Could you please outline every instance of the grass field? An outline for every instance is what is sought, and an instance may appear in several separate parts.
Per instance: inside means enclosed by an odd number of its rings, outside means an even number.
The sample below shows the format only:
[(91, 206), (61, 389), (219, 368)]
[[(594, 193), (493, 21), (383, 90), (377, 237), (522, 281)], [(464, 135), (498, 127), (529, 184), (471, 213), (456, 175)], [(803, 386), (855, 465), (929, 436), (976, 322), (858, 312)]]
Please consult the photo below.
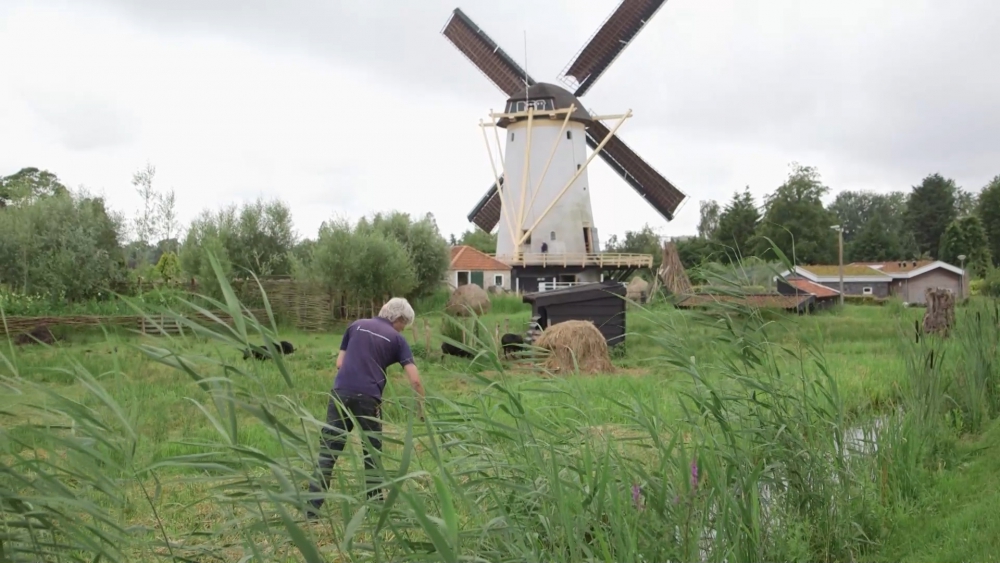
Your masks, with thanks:
[[(315, 458), (340, 335), (277, 331), (299, 349), (279, 362), (242, 361), (242, 343), (262, 340), (254, 327), (213, 326), (183, 337), (138, 337), (122, 333), (81, 335), (52, 347), (32, 346), (4, 349), (0, 489), (0, 562), (51, 552), (50, 561), (93, 560), (98, 552), (110, 560), (287, 561), (396, 560), (807, 561), (990, 561), (1000, 553), (1000, 498), (995, 356), (998, 327), (993, 304), (977, 303), (959, 311), (958, 328), (948, 341), (913, 336), (922, 309), (856, 306), (811, 316), (758, 315), (750, 311), (690, 313), (664, 306), (630, 309), (628, 347), (614, 374), (553, 376), (503, 364), (488, 348), (476, 362), (428, 354), (415, 342), (429, 403), (425, 423), (412, 417), (412, 397), (398, 366), (391, 370), (383, 413), (386, 442), (381, 478), (389, 494), (384, 503), (366, 503), (357, 436), (340, 459), (322, 521), (307, 524), (299, 513)], [(524, 323), (529, 315), (520, 305), (501, 299), (481, 324)], [(439, 327), (435, 303), (425, 303), (420, 311)]]

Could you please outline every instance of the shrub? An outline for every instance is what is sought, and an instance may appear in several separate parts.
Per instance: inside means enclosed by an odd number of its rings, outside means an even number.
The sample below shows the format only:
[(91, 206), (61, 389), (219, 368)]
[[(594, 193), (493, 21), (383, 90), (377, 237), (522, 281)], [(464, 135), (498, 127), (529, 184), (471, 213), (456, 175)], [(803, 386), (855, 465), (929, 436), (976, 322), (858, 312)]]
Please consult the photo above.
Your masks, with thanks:
[(984, 279), (978, 280), (978, 292), (983, 295), (991, 297), (1000, 297), (1000, 269), (995, 268), (991, 268), (987, 273)]

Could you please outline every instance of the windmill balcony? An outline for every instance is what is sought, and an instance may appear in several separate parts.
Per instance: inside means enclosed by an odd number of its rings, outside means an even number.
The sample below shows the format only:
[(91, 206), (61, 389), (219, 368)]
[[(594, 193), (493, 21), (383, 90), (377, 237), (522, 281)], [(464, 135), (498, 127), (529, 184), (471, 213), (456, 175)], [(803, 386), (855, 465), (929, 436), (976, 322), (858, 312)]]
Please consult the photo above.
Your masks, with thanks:
[(567, 253), (563, 254), (553, 253), (522, 253), (518, 255), (492, 255), (495, 259), (512, 266), (537, 266), (548, 267), (593, 266), (613, 268), (651, 268), (653, 263), (653, 256), (648, 254), (624, 253)]

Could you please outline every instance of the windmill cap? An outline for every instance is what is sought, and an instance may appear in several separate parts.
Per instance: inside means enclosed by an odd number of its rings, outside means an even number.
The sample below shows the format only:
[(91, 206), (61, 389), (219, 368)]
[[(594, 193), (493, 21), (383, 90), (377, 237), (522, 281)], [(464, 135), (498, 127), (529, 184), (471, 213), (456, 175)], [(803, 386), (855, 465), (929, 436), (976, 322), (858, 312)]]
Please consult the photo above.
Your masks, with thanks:
[[(508, 98), (505, 113), (514, 113), (527, 110), (524, 102), (540, 102), (545, 101), (542, 107), (536, 106), (536, 110), (543, 110), (566, 109), (575, 104), (575, 109), (570, 118), (571, 120), (586, 123), (592, 122), (592, 118), (579, 99), (567, 90), (557, 85), (549, 83), (537, 83), (530, 86), (518, 94)], [(514, 120), (504, 118), (498, 121), (497, 126), (505, 127)], [(554, 118), (563, 119), (565, 116), (555, 116)]]

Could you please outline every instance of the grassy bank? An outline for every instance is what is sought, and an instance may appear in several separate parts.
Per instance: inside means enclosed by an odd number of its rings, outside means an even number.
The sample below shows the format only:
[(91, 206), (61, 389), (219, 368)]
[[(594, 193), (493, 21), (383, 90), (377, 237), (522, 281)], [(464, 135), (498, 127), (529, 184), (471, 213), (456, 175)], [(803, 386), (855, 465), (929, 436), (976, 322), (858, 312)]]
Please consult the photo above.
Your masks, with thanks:
[[(991, 304), (979, 303), (959, 311), (958, 328), (948, 341), (914, 337), (913, 324), (923, 311), (890, 307), (858, 307), (806, 317), (769, 316), (745, 311), (690, 313), (664, 307), (629, 311), (629, 347), (614, 374), (552, 377), (507, 366), (487, 350), (474, 366), (459, 359), (420, 358), (429, 398), (425, 423), (412, 417), (412, 400), (398, 368), (392, 369), (385, 407), (386, 436), (381, 475), (389, 497), (381, 504), (366, 503), (357, 436), (341, 460), (321, 523), (305, 523), (300, 510), (315, 459), (339, 335), (279, 331), (278, 338), (295, 342), (298, 352), (274, 362), (243, 361), (240, 350), (270, 329), (253, 323), (197, 328), (178, 338), (135, 337), (121, 333), (50, 347), (6, 348), (0, 368), (3, 374), (0, 494), (4, 503), (0, 559), (59, 552), (62, 560), (93, 560), (96, 553), (117, 561), (189, 560), (322, 561), (373, 560), (533, 560), (672, 561), (799, 560), (803, 561), (983, 559), (990, 542), (962, 542), (971, 520), (984, 532), (997, 527), (996, 509), (986, 506), (997, 410), (994, 367), (997, 318)], [(522, 305), (500, 301), (482, 325), (528, 320)], [(433, 303), (419, 306), (437, 327)], [(984, 494), (954, 494), (976, 484)]]

